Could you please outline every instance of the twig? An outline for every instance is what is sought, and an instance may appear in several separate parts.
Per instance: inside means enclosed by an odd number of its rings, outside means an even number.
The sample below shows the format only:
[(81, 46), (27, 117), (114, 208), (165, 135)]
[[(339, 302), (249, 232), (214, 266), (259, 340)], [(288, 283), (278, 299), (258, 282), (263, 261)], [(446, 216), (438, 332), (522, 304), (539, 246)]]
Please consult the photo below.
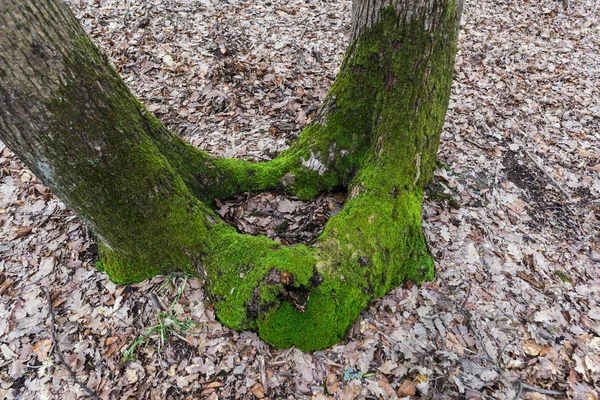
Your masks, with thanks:
[(519, 400), (522, 393), (523, 388), (522, 381), (520, 379), (518, 380), (519, 384), (518, 391), (514, 399), (515, 400)]
[(538, 388), (521, 382), (521, 384), (522, 388), (531, 391), (537, 392), (543, 394), (557, 396), (566, 396), (567, 392), (566, 391), (562, 391), (545, 389)]
[(269, 361), (268, 364), (271, 367), (277, 367), (282, 366), (287, 364), (289, 362), (286, 360), (275, 360), (273, 361)]
[(265, 360), (263, 355), (258, 355), (258, 360), (260, 372), (261, 381), (263, 389), (265, 395), (268, 395), (269, 390), (267, 374), (266, 371)]
[(484, 399), (490, 399), (495, 400), (493, 397), (482, 393), (480, 390), (477, 390), (468, 386), (465, 385), (465, 389), (466, 388), (478, 394)]
[(573, 201), (572, 200), (571, 195), (549, 174), (527, 150), (524, 150), (525, 153), (531, 160), (542, 173), (546, 175), (546, 177), (550, 179), (555, 186), (566, 196), (569, 202)]
[(500, 366), (502, 362), (502, 358), (505, 352), (506, 348), (510, 345), (511, 345), (516, 341), (516, 337), (511, 340), (511, 341), (506, 343), (503, 347), (498, 357), (497, 361), (497, 365)]
[(518, 400), (522, 393), (523, 389), (524, 389), (542, 394), (556, 396), (567, 396), (567, 392), (565, 391), (552, 390), (539, 388), (529, 385), (525, 383), (520, 379), (518, 379), (519, 388), (517, 394), (513, 400)]
[(469, 297), (471, 293), (471, 286), (468, 286), (467, 288), (467, 292), (464, 299), (463, 300), (460, 307), (461, 309), (465, 309), (464, 308)]
[(469, 316), (467, 311), (464, 307), (471, 293), (471, 287), (469, 286), (466, 296), (461, 305), (460, 313), (462, 314), (482, 348), (482, 349), (488, 357), (489, 361), (494, 365), (497, 370), (501, 370), (498, 364), (490, 354), (481, 337), (477, 331)]
[(96, 400), (100, 400), (94, 391), (93, 391), (82, 382), (78, 378), (66, 362), (64, 358), (61, 350), (59, 344), (56, 331), (56, 326), (55, 315), (53, 310), (51, 297), (49, 291), (45, 290), (48, 304), (48, 310), (51, 317), (51, 333), (52, 337), (55, 347), (55, 352), (54, 352), (58, 359), (60, 364), (62, 364), (69, 374), (73, 381), (85, 391), (91, 397)]
[(493, 150), (476, 142), (470, 139), (463, 137), (462, 139), (467, 142), (484, 151), (491, 151)]

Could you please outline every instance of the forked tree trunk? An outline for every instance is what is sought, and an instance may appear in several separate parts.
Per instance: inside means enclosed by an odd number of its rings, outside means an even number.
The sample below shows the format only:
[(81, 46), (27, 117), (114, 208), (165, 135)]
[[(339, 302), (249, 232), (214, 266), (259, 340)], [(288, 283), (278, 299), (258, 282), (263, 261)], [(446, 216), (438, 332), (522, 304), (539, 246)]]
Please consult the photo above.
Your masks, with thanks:
[[(423, 187), (431, 178), (451, 85), (462, 0), (354, 0), (352, 39), (340, 72), (315, 121), (302, 132), (298, 141), (273, 161), (255, 164), (235, 159), (217, 159), (182, 142), (138, 102), (85, 33), (62, 0), (6, 0), (0, 3), (0, 137), (54, 192), (81, 216), (97, 235), (101, 243), (102, 267), (115, 282), (127, 283), (175, 270), (190, 271), (204, 278), (208, 294), (221, 321), (232, 328), (257, 330), (262, 338), (279, 347), (294, 345), (308, 351), (339, 342), (362, 309), (371, 301), (408, 279), (418, 283), (433, 277), (433, 262), (423, 237), (420, 220)], [(212, 212), (212, 201), (244, 191), (283, 189), (304, 199), (339, 186), (347, 187), (350, 195), (342, 211), (330, 219), (315, 246), (283, 246), (264, 237), (241, 235)]]

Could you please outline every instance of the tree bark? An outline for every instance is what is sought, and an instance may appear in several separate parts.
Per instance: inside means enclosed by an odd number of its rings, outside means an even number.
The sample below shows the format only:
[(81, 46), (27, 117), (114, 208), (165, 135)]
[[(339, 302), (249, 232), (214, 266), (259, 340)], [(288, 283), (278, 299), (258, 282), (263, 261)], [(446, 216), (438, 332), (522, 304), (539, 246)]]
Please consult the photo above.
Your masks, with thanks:
[[(303, 130), (298, 141), (270, 163), (253, 163), (231, 159), (217, 159), (186, 144), (170, 132), (137, 101), (61, 0), (8, 0), (0, 3), (0, 137), (29, 167), (35, 174), (84, 219), (101, 240), (102, 267), (115, 282), (127, 283), (175, 270), (193, 272), (204, 278), (208, 294), (221, 321), (232, 328), (258, 330), (262, 338), (279, 347), (292, 345), (311, 351), (340, 341), (363, 307), (407, 279), (418, 283), (433, 277), (433, 263), (423, 236), (420, 221), (423, 188), (431, 178), (450, 91), (462, 0), (354, 0), (352, 38), (343, 65), (314, 123)], [(342, 211), (330, 219), (315, 246), (283, 246), (263, 237), (242, 235), (219, 219), (211, 208), (213, 199), (232, 196), (239, 192), (284, 189), (303, 199), (342, 185), (350, 194)]]

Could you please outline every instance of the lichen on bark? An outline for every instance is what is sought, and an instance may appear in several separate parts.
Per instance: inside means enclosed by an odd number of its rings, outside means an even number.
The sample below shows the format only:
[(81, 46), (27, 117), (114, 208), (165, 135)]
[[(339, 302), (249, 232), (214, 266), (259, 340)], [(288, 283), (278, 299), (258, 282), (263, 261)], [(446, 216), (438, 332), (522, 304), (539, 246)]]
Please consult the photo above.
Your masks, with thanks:
[[(355, 0), (354, 7), (377, 6), (376, 14), (359, 26), (360, 17), (355, 18), (353, 39), (337, 77), (324, 102), (317, 119), (302, 132), (294, 144), (272, 161), (262, 163), (216, 158), (192, 147), (173, 134), (140, 103), (85, 34), (63, 3), (56, 0), (29, 1), (21, 8), (15, 0), (3, 5), (12, 11), (0, 15), (7, 20), (17, 13), (37, 15), (31, 24), (44, 24), (49, 15), (59, 20), (55, 28), (44, 25), (43, 30), (60, 29), (49, 43), (42, 61), (59, 65), (56, 88), (40, 94), (0, 75), (0, 106), (12, 99), (37, 106), (37, 126), (25, 135), (10, 134), (27, 123), (31, 115), (8, 108), (0, 113), (0, 137), (92, 227), (101, 240), (102, 268), (115, 282), (129, 283), (174, 270), (192, 272), (204, 279), (206, 292), (222, 322), (231, 328), (257, 330), (262, 338), (279, 347), (294, 345), (303, 350), (316, 350), (338, 342), (367, 304), (407, 280), (418, 283), (433, 278), (433, 264), (421, 228), (421, 208), (424, 186), (432, 176), (439, 138), (449, 97), (461, 5), (449, 0), (410, 3), (374, 0)], [(340, 186), (350, 192), (344, 208), (330, 220), (314, 245), (283, 246), (263, 236), (242, 235), (212, 212), (212, 201), (246, 191), (285, 190), (305, 200)], [(0, 39), (0, 50), (14, 45), (17, 35)], [(23, 53), (31, 52), (31, 43), (18, 43)]]

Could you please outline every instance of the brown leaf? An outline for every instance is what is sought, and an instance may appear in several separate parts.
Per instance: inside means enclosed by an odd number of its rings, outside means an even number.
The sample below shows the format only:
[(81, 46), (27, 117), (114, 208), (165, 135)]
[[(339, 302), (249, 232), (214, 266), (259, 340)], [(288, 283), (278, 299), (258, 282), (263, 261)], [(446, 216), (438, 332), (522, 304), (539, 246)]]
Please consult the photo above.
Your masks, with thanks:
[(517, 274), (519, 277), (527, 282), (535, 288), (539, 290), (545, 289), (544, 288), (544, 283), (537, 280), (531, 275), (520, 271), (518, 271)]
[(0, 295), (4, 295), (8, 290), (14, 281), (13, 279), (9, 278), (7, 278), (6, 281), (4, 281), (0, 287)]
[(107, 359), (111, 357), (115, 352), (118, 348), (118, 343), (116, 342), (110, 345), (107, 350), (103, 355), (104, 358)]
[(225, 385), (221, 382), (216, 381), (214, 382), (209, 383), (203, 387), (205, 388), (203, 389), (207, 389), (223, 387)]
[(281, 283), (284, 285), (290, 285), (292, 282), (292, 274), (288, 272), (282, 272), (281, 275)]
[(66, 300), (67, 299), (61, 297), (53, 301), (52, 305), (55, 309), (65, 302)]
[(198, 379), (199, 375), (200, 374), (189, 374), (191, 375), (176, 378), (177, 382), (177, 386), (181, 388), (185, 388)]
[(524, 343), (523, 348), (524, 352), (529, 355), (534, 356), (538, 356), (538, 355), (547, 353), (551, 348), (548, 348), (548, 346), (542, 346), (536, 343), (535, 340), (531, 339)]
[(378, 380), (380, 381), (377, 381), (377, 386), (378, 384), (379, 388), (383, 389), (388, 398), (390, 398), (394, 397), (395, 393), (394, 389), (393, 388), (389, 383), (382, 380)]
[(361, 391), (361, 387), (358, 385), (351, 383), (344, 385), (344, 386), (340, 391), (337, 397), (340, 400), (353, 400), (359, 395)]
[(52, 341), (49, 339), (42, 339), (35, 343), (32, 348), (32, 352), (36, 354), (38, 359), (38, 361), (43, 362), (48, 356), (48, 354), (52, 346)]
[(261, 399), (265, 397), (265, 395), (263, 387), (261, 383), (256, 383), (251, 389), (252, 392), (256, 398)]
[(403, 380), (397, 392), (399, 396), (415, 396), (417, 390), (416, 386), (411, 380), (407, 379), (406, 379), (404, 380)]
[(27, 235), (31, 233), (33, 229), (33, 226), (26, 226), (28, 227), (24, 227), (16, 231), (16, 238), (19, 238)]
[(109, 346), (118, 341), (119, 337), (115, 336), (113, 337), (108, 337), (105, 341), (105, 345), (108, 346)]
[(326, 384), (327, 392), (330, 394), (334, 394), (338, 391), (339, 387), (339, 383), (336, 375), (332, 373), (333, 374), (331, 374), (327, 376), (325, 384)]
[(570, 369), (568, 380), (571, 385), (575, 385), (578, 381), (577, 378), (577, 374), (575, 370), (574, 369)]
[(216, 389), (212, 388), (210, 389), (206, 389), (201, 392), (201, 397), (207, 396), (211, 395), (216, 394)]

